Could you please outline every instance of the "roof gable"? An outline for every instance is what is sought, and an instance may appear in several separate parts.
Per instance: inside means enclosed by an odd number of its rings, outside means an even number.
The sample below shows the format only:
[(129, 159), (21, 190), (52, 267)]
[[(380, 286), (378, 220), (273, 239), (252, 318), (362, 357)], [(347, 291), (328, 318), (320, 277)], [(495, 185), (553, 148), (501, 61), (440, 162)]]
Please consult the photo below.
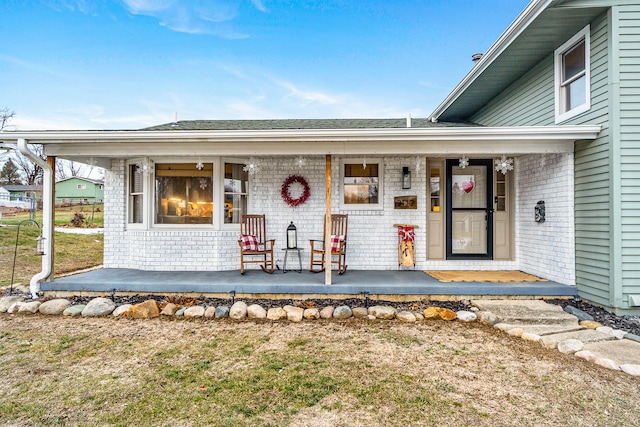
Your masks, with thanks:
[(589, 1), (533, 0), (475, 65), (460, 83), (434, 111), (430, 116), (440, 121), (466, 121), (490, 101), (527, 72), (582, 28), (607, 10), (611, 3), (606, 1)]

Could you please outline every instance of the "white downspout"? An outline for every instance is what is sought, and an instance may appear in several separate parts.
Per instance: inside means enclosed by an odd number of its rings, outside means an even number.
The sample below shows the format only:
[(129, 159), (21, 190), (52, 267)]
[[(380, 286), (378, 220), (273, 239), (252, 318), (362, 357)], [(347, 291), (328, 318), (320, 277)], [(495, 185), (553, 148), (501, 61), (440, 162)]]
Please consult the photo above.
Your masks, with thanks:
[(49, 278), (52, 272), (53, 227), (52, 221), (53, 193), (53, 187), (54, 183), (53, 170), (48, 163), (29, 150), (26, 139), (18, 139), (17, 144), (18, 150), (31, 161), (43, 169), (43, 207), (42, 234), (44, 238), (44, 254), (42, 258), (42, 271), (33, 276), (30, 281), (30, 291), (32, 299), (37, 299), (40, 288), (40, 282)]

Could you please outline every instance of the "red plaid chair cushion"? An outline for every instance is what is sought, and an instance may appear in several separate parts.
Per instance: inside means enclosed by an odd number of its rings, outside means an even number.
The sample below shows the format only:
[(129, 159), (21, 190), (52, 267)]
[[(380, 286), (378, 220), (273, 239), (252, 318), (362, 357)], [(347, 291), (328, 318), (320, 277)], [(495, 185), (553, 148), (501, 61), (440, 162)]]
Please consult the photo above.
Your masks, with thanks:
[(338, 251), (340, 248), (341, 242), (345, 241), (345, 235), (332, 235), (331, 238), (331, 251), (334, 252)]
[(243, 250), (250, 251), (255, 251), (259, 250), (259, 243), (257, 237), (253, 235), (241, 234), (240, 237), (240, 242), (241, 240)]

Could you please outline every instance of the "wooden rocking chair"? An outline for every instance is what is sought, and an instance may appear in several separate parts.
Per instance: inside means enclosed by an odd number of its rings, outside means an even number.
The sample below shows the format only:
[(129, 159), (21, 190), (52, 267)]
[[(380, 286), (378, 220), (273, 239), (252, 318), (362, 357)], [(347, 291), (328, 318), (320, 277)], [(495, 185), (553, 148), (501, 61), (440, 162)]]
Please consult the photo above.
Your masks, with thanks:
[[(265, 215), (240, 215), (240, 237), (238, 241), (240, 249), (240, 273), (244, 275), (245, 264), (252, 263), (259, 263), (263, 271), (270, 274), (275, 270), (274, 258), (273, 254), (275, 239), (266, 240), (266, 222)], [(249, 256), (249, 259), (244, 258)]]
[[(338, 273), (341, 275), (345, 273), (347, 268), (346, 261), (346, 250), (347, 236), (348, 214), (331, 214), (331, 264), (336, 264)], [(309, 271), (316, 273), (324, 271), (325, 267), (325, 248), (323, 240), (310, 240), (311, 247), (310, 266)], [(334, 255), (336, 258), (334, 261)]]

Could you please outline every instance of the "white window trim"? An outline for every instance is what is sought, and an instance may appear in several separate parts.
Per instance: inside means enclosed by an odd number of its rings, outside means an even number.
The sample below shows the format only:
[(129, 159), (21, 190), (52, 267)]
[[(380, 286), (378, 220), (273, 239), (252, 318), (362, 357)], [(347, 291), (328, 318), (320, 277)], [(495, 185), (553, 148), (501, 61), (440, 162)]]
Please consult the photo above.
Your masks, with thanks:
[[(220, 209), (224, 200), (224, 163), (235, 163), (242, 164), (247, 162), (245, 158), (216, 157), (178, 158), (152, 158), (147, 157), (127, 160), (125, 167), (125, 198), (126, 228), (132, 230), (170, 230), (186, 231), (201, 230), (234, 231), (238, 229), (238, 224), (225, 224), (223, 219), (224, 209)], [(213, 187), (214, 215), (212, 224), (186, 224), (182, 225), (168, 224), (155, 224), (154, 217), (155, 213), (155, 163), (195, 163), (200, 160), (207, 163), (213, 163), (213, 176), (212, 183)], [(143, 174), (143, 223), (128, 222), (131, 214), (130, 195), (131, 166), (138, 163), (153, 164), (154, 168), (147, 174)], [(252, 177), (249, 175), (249, 185), (247, 193), (247, 199), (248, 209), (251, 209), (251, 199)]]
[[(216, 174), (217, 180), (217, 184), (214, 179), (215, 188), (219, 190), (216, 198), (218, 205), (222, 207), (220, 214), (216, 216), (218, 223), (218, 229), (225, 231), (235, 231), (239, 230), (239, 224), (230, 224), (224, 223), (224, 167), (225, 163), (247, 164), (247, 158), (223, 157), (219, 159), (218, 173)], [(252, 176), (248, 174), (247, 203), (247, 213), (251, 213), (251, 200)]]
[(149, 158), (137, 158), (128, 160), (125, 165), (125, 172), (126, 176), (125, 183), (125, 197), (126, 201), (125, 205), (126, 225), (127, 229), (134, 229), (139, 230), (148, 228), (149, 221), (148, 216), (148, 201), (147, 201), (149, 193), (148, 189), (149, 187), (149, 180), (147, 175), (143, 174), (143, 190), (142, 194), (143, 200), (143, 219), (142, 223), (136, 223), (130, 222), (131, 212), (131, 200), (130, 196), (131, 180), (131, 166), (140, 163), (149, 163)]
[[(376, 211), (384, 209), (384, 163), (382, 158), (348, 158), (340, 160), (339, 182), (340, 190), (340, 210), (363, 211)], [(366, 160), (366, 164), (378, 164), (378, 180), (379, 191), (377, 204), (350, 204), (344, 203), (344, 164), (363, 164)]]
[[(154, 229), (190, 230), (209, 230), (218, 228), (216, 223), (217, 219), (215, 200), (216, 199), (215, 190), (215, 184), (216, 166), (219, 170), (219, 159), (200, 157), (181, 157), (179, 158), (156, 158), (150, 159), (154, 166), (152, 170), (148, 175), (149, 179), (148, 185), (145, 186), (148, 195), (147, 199), (144, 203), (149, 215), (144, 217), (149, 219), (149, 227)], [(155, 189), (155, 164), (172, 163), (196, 163), (199, 161), (206, 163), (213, 163), (213, 169), (212, 184), (214, 193), (212, 197), (214, 201), (214, 216), (211, 224), (157, 224), (155, 221), (156, 196)]]
[(77, 190), (85, 190), (87, 189), (86, 184), (77, 184)]
[[(576, 116), (590, 109), (591, 105), (590, 62), (590, 25), (587, 25), (575, 35), (554, 52), (554, 67), (555, 115), (555, 124), (558, 124)], [(562, 56), (572, 47), (584, 38), (585, 48), (585, 84), (586, 88), (585, 92), (586, 98), (585, 103), (573, 109), (563, 113), (561, 110), (561, 97), (562, 69), (563, 65), (562, 60)]]

